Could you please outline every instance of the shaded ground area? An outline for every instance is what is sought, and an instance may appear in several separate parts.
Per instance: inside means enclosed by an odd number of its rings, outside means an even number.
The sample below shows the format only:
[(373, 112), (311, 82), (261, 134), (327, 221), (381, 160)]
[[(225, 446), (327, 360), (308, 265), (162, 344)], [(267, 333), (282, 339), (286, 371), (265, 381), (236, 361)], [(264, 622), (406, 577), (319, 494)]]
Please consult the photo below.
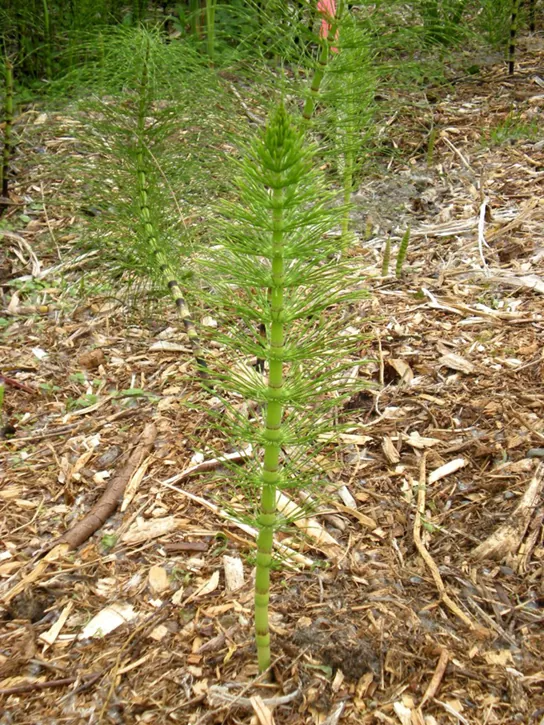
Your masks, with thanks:
[[(62, 119), (29, 114), (17, 161), (21, 174), (14, 200), (21, 203), (27, 227), (2, 238), (0, 277), (3, 287), (1, 370), (9, 378), (4, 413), (0, 489), (2, 538), (0, 573), (5, 609), (0, 635), (1, 723), (391, 723), (539, 723), (544, 718), (542, 488), (544, 445), (544, 210), (543, 45), (528, 39), (520, 71), (512, 80), (500, 64), (434, 92), (425, 109), (417, 99), (404, 98), (391, 122), (391, 138), (403, 154), (366, 182), (355, 197), (361, 242), (351, 255), (371, 293), (354, 322), (369, 339), (367, 375), (379, 386), (350, 400), (344, 411), (353, 428), (331, 447), (324, 462), (330, 484), (316, 518), (330, 537), (317, 539), (295, 532), (281, 540), (306, 562), (272, 574), (273, 681), (257, 680), (252, 630), (252, 536), (209, 506), (218, 502), (216, 489), (197, 467), (217, 442), (206, 411), (211, 402), (191, 378), (190, 350), (176, 330), (175, 312), (166, 324), (137, 322), (110, 299), (77, 300), (77, 288), (94, 258), (72, 261), (80, 229), (59, 199), (69, 181), (40, 174), (39, 155), (69, 153), (70, 141), (54, 133)], [(119, 470), (152, 418), (157, 426), (154, 447), (132, 472), (122, 505), (101, 531), (73, 552), (46, 563), (36, 554), (83, 517)], [(392, 269), (397, 245), (409, 225), (412, 237), (401, 277), (382, 273), (384, 242), (392, 236)], [(53, 272), (18, 289), (11, 282), (30, 273), (33, 264)], [(245, 581), (237, 588), (226, 555), (241, 560)], [(501, 538), (482, 551), (481, 544), (498, 531)], [(21, 578), (28, 583), (25, 591), (10, 595)]]

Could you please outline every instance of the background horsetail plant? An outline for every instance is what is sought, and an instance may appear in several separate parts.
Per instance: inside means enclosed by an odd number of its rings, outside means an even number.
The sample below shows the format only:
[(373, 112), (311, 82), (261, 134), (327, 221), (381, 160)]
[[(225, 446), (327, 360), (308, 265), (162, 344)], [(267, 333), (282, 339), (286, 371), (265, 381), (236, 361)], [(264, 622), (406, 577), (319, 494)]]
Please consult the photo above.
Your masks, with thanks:
[(174, 299), (175, 304), (189, 340), (201, 376), (205, 377), (206, 364), (203, 355), (199, 337), (189, 309), (165, 249), (161, 248), (157, 230), (153, 222), (149, 201), (150, 195), (149, 178), (150, 174), (149, 153), (146, 143), (146, 118), (151, 109), (150, 104), (150, 94), (149, 77), (150, 49), (148, 40), (142, 71), (139, 95), (137, 130), (137, 177), (139, 212), (140, 222), (143, 228), (144, 244), (149, 247), (155, 263), (163, 277), (164, 282)]
[[(268, 613), (274, 531), (288, 523), (276, 506), (279, 490), (308, 490), (320, 484), (322, 473), (315, 464), (322, 434), (338, 429), (338, 413), (345, 396), (360, 388), (360, 339), (346, 321), (351, 305), (363, 295), (362, 291), (348, 291), (356, 276), (346, 264), (329, 258), (338, 251), (338, 237), (328, 233), (340, 226), (344, 208), (336, 206), (313, 167), (313, 149), (304, 146), (304, 130), (297, 127), (283, 106), (274, 111), (266, 128), (246, 152), (237, 182), (240, 202), (223, 204), (219, 234), (221, 242), (206, 264), (214, 279), (213, 298), (223, 316), (240, 321), (216, 340), (234, 353), (237, 362), (216, 363), (214, 390), (222, 392), (227, 411), (218, 422), (235, 446), (252, 445), (256, 456), (236, 473), (236, 485), (241, 487), (247, 518), (258, 525), (255, 595), (255, 630), (259, 670), (267, 670), (271, 661)], [(265, 359), (268, 375), (259, 375), (248, 362), (256, 356)], [(261, 322), (266, 330), (265, 340), (247, 333)], [(241, 396), (254, 407), (243, 410), (236, 402)], [(246, 410), (257, 411), (253, 419)]]
[(344, 215), (342, 226), (342, 232), (345, 237), (349, 230), (349, 204), (356, 179), (356, 173), (365, 160), (364, 150), (370, 134), (374, 107), (374, 95), (376, 80), (371, 69), (371, 56), (369, 40), (364, 30), (360, 28), (357, 19), (345, 11), (338, 21), (337, 52), (332, 53), (326, 69), (321, 94), (322, 112), (316, 119), (316, 129), (321, 131), (324, 142), (324, 151), (328, 153), (331, 163), (335, 165), (343, 191)]
[(337, 32), (338, 21), (336, 15), (337, 10), (335, 0), (318, 0), (317, 7), (321, 17), (320, 36), (320, 41), (316, 64), (303, 109), (303, 118), (306, 123), (310, 122), (315, 110), (325, 72), (331, 53), (338, 52), (337, 48), (333, 47), (332, 43), (337, 37)]
[(1, 195), (6, 201), (0, 203), (0, 217), (7, 207), (9, 186), (9, 169), (13, 146), (12, 130), (14, 109), (13, 100), (14, 93), (13, 78), (13, 66), (6, 53), (4, 59), (5, 85), (4, 129), (4, 135), (2, 153), (1, 180)]
[(395, 274), (397, 278), (401, 276), (403, 268), (404, 263), (406, 259), (409, 244), (410, 240), (410, 227), (408, 227), (403, 236), (399, 245), (397, 253), (395, 269)]
[[(96, 90), (99, 97), (83, 98), (80, 105), (84, 121), (85, 137), (81, 140), (86, 152), (79, 163), (85, 166), (80, 176), (86, 179), (85, 200), (92, 216), (94, 232), (89, 233), (88, 246), (101, 249), (100, 286), (108, 283), (121, 291), (125, 298), (137, 294), (139, 307), (158, 298), (172, 297), (190, 342), (200, 376), (205, 377), (205, 365), (198, 334), (190, 314), (186, 288), (194, 292), (194, 278), (191, 254), (194, 250), (194, 238), (185, 222), (204, 201), (206, 206), (223, 182), (216, 158), (219, 154), (217, 138), (225, 132), (221, 114), (229, 114), (229, 103), (222, 93), (214, 73), (199, 62), (195, 50), (179, 41), (170, 44), (160, 31), (140, 28), (105, 29), (101, 34), (102, 41), (94, 65), (86, 65), (66, 79), (66, 83), (78, 84), (82, 80)], [(203, 89), (195, 96), (190, 86)], [(207, 100), (206, 113), (201, 110)]]
[[(340, 179), (343, 190), (344, 210), (342, 232), (345, 237), (349, 230), (349, 204), (357, 170), (364, 161), (363, 149), (370, 133), (374, 93), (376, 82), (371, 70), (371, 58), (369, 38), (342, 1), (337, 8), (335, 0), (319, 0), (317, 7), (321, 17), (320, 40), (317, 61), (304, 106), (303, 117), (306, 124), (318, 132), (322, 141), (321, 150), (328, 156)], [(321, 112), (314, 118), (317, 103), (321, 106)]]

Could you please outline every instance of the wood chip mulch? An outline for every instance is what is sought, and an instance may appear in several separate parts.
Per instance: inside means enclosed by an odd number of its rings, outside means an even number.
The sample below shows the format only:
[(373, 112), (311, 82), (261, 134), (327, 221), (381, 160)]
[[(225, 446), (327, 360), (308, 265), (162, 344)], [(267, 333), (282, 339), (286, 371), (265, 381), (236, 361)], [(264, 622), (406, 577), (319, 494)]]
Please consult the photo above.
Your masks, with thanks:
[[(37, 723), (255, 723), (267, 725), (375, 723), (491, 725), (544, 723), (544, 554), (542, 533), (544, 469), (544, 79), (544, 50), (537, 37), (528, 38), (514, 79), (499, 64), (440, 89), (417, 118), (405, 97), (390, 132), (402, 155), (366, 180), (354, 198), (360, 243), (350, 255), (371, 293), (358, 312), (361, 334), (368, 335), (366, 375), (378, 385), (350, 400), (343, 412), (352, 428), (326, 451), (327, 488), (312, 531), (298, 527), (279, 538), (297, 559), (272, 574), (271, 617), (274, 661), (271, 678), (258, 677), (252, 629), (253, 531), (228, 519), (203, 468), (225, 471), (220, 460), (208, 461), (217, 439), (206, 411), (211, 404), (193, 379), (189, 347), (176, 330), (175, 312), (165, 312), (181, 351), (158, 350), (169, 329), (126, 316), (114, 299), (78, 298), (78, 287), (97, 257), (74, 258), (83, 223), (62, 199), (78, 180), (56, 177), (39, 159), (71, 152), (71, 140), (55, 134), (63, 121), (60, 115), (29, 110), (18, 122), (17, 180), (7, 218), (20, 226), (3, 234), (0, 267), (2, 294), (0, 369), (6, 380), (0, 476), (0, 587), (4, 614), (0, 630), (0, 722), (33, 725)], [(88, 514), (114, 478), (124, 475), (122, 503), (81, 540), (57, 541)], [(412, 236), (402, 276), (382, 275), (383, 246), (390, 235), (393, 254), (408, 225)], [(535, 137), (505, 131), (512, 116), (521, 127), (536, 128)], [(438, 128), (431, 159), (423, 130)]]

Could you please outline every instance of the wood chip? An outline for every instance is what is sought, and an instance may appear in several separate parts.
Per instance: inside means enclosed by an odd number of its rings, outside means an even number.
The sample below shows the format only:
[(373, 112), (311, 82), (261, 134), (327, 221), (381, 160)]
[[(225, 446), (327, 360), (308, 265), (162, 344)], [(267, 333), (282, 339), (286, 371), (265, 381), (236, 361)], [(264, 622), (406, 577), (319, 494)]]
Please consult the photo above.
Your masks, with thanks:
[(472, 374), (475, 370), (475, 365), (461, 356), (451, 353), (449, 353), (439, 358), (438, 363), (454, 370), (462, 372), (466, 374)]
[(223, 561), (226, 589), (229, 592), (233, 592), (243, 587), (245, 582), (244, 575), (244, 569), (242, 560), (238, 557), (232, 557), (224, 554)]
[(468, 461), (463, 458), (457, 458), (439, 467), (429, 474), (428, 479), (428, 484), (430, 485), (454, 473), (467, 465)]

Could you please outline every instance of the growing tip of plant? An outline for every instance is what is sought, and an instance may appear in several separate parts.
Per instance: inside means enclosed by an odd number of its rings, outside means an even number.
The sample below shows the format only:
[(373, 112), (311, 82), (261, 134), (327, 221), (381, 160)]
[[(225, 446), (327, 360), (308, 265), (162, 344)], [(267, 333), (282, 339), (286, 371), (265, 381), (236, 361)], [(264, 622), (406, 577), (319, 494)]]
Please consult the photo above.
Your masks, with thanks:
[(384, 247), (382, 266), (382, 272), (381, 270), (382, 277), (386, 277), (389, 273), (389, 269), (391, 248), (391, 241), (390, 237), (387, 237)]
[(403, 267), (407, 254), (410, 238), (410, 227), (408, 227), (402, 238), (397, 252), (395, 272), (397, 278), (401, 276)]

